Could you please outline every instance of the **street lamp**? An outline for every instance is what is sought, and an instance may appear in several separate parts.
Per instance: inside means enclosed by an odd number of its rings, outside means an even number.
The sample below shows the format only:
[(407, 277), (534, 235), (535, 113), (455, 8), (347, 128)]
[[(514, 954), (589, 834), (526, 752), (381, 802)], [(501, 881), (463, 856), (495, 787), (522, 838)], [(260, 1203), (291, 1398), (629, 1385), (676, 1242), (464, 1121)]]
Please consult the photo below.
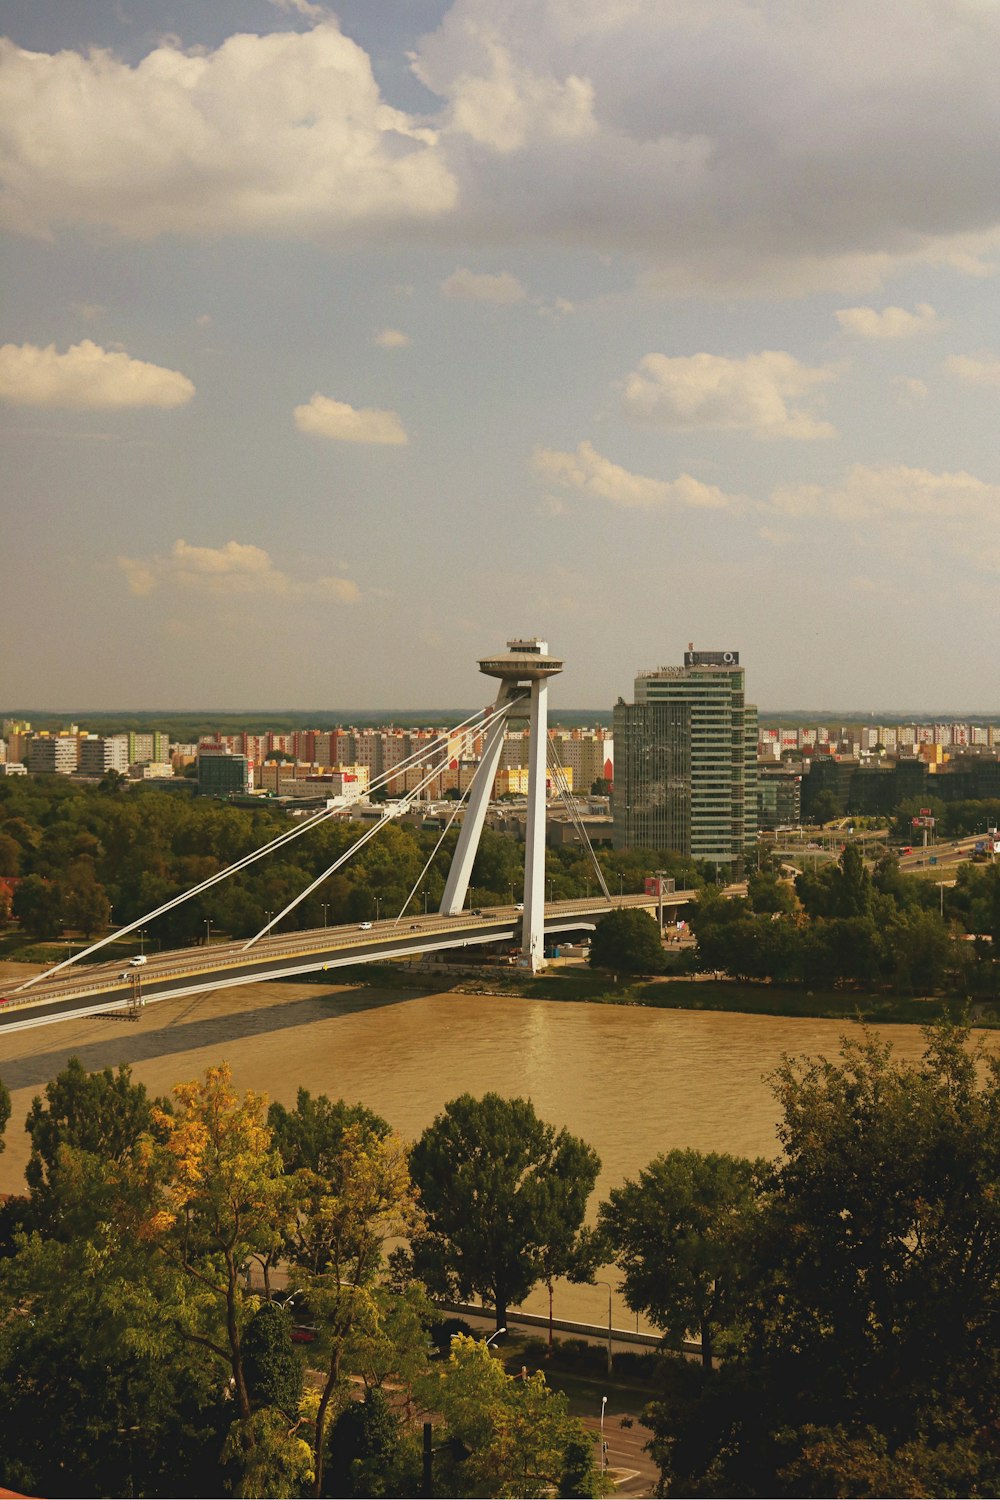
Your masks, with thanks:
[(428, 890), (425, 888), (422, 893), (423, 894), (424, 910), (424, 914), (426, 918), (428, 908)]
[(321, 903), (322, 907), (324, 920), (323, 922), (324, 930), (328, 925), (328, 912), (330, 903)]
[(142, 955), (144, 951), (144, 939), (146, 935), (146, 930), (141, 927), (138, 931), (138, 935), (140, 942), (140, 955)]
[(594, 1283), (608, 1288), (608, 1323), (607, 1346), (607, 1372), (610, 1376), (613, 1372), (612, 1337), (612, 1286), (608, 1281), (598, 1280)]
[(620, 891), (619, 889), (620, 900), (623, 896), (623, 872), (620, 871), (618, 872), (619, 878)]
[(489, 1348), (493, 1340), (507, 1333), (506, 1325), (497, 1330), (485, 1340), (484, 1347)]
[(549, 903), (552, 904), (553, 902), (553, 883), (550, 878), (547, 883), (548, 885), (548, 895)]
[(211, 928), (211, 918), (205, 918), (206, 932), (206, 946), (210, 946)]
[(602, 1396), (601, 1405), (600, 1428), (601, 1456), (601, 1469), (602, 1475), (606, 1470), (607, 1461), (606, 1458), (606, 1447), (604, 1437), (604, 1426), (605, 1410), (608, 1400), (607, 1396)]
[(380, 921), (380, 897), (377, 893), (374, 898), (376, 910), (376, 922)]

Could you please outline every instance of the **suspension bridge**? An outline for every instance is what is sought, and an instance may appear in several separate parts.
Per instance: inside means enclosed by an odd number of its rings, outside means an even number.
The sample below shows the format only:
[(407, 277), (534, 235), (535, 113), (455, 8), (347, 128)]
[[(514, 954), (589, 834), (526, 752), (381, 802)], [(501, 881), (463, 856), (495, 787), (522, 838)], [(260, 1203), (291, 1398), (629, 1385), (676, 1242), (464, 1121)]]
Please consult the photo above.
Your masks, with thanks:
[[(202, 894), (332, 818), (351, 818), (351, 805), (329, 807), (304, 820), (222, 870), (20, 985), (0, 1004), (0, 1029), (19, 1029), (107, 1011), (137, 1012), (145, 1004), (225, 987), (277, 979), (351, 965), (424, 955), (442, 950), (496, 944), (517, 945), (520, 965), (534, 973), (544, 967), (546, 942), (554, 935), (591, 929), (610, 909), (632, 906), (651, 908), (686, 905), (694, 893), (683, 891), (658, 896), (611, 896), (574, 800), (569, 796), (547, 725), (547, 685), (563, 667), (540, 639), (510, 641), (506, 652), (479, 660), (480, 671), (500, 681), (496, 701), (371, 782), (376, 791), (409, 770), (418, 772), (412, 791), (382, 805), (379, 815), (336, 860), (250, 938), (193, 950), (186, 948), (133, 957), (123, 972), (121, 958), (105, 964), (94, 958), (108, 944), (147, 927), (171, 909)], [(445, 767), (458, 737), (461, 747), (483, 740), (478, 766), (397, 916), (377, 921), (283, 933), (277, 931), (283, 920), (394, 819), (407, 811)], [(464, 909), (508, 720), (527, 716), (529, 723), (529, 770), (523, 901), (473, 912)], [(546, 775), (550, 753), (554, 781), (596, 875), (598, 890), (593, 898), (545, 902)], [(438, 912), (410, 910), (453, 822), (465, 808)]]

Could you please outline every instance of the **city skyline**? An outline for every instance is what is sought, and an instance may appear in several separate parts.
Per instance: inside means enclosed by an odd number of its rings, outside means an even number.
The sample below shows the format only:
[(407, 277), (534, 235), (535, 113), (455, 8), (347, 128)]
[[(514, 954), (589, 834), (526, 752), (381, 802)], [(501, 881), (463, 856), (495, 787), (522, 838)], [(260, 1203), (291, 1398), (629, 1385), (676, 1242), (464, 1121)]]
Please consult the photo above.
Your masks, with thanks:
[(0, 576), (7, 616), (0, 694), (10, 712), (132, 712), (167, 702), (249, 713), (332, 701), (353, 706), (322, 713), (443, 711), (478, 699), (475, 658), (524, 630), (546, 637), (567, 664), (552, 705), (613, 704), (639, 669), (680, 660), (684, 646), (738, 647), (762, 713), (987, 716), (1000, 710), (1000, 670), (990, 649), (1000, 566), (999, 349), (993, 339), (1000, 235), (995, 78), (1000, 11), (972, 0), (899, 0), (793, 14), (777, 0), (559, 5), (558, 0), (412, 0), (404, 6), (305, 0), (130, 0), (11, 0), (4, 8), (0, 102), (0, 211), (9, 298), (0, 327), (0, 426), (7, 466)]

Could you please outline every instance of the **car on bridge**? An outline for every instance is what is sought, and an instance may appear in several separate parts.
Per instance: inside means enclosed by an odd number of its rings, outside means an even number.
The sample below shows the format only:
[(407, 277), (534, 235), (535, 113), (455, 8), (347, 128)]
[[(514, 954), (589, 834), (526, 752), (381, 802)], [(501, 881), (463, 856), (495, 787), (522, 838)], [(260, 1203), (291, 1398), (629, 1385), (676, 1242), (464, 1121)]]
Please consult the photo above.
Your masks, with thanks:
[(359, 926), (359, 930), (371, 930), (373, 925), (371, 921), (366, 921), (358, 924)]

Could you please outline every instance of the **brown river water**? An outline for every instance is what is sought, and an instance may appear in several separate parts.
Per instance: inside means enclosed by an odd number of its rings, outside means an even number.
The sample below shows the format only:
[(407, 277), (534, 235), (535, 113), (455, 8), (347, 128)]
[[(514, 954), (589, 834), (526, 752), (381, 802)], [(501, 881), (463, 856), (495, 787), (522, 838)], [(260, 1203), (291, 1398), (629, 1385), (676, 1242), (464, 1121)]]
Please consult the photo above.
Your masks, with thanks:
[[(364, 1103), (384, 1116), (405, 1138), (414, 1139), (450, 1099), (463, 1092), (529, 1096), (541, 1117), (582, 1137), (597, 1150), (603, 1165), (592, 1207), (612, 1188), (637, 1173), (658, 1153), (677, 1147), (774, 1156), (777, 1112), (766, 1078), (785, 1054), (836, 1054), (841, 1036), (859, 1029), (850, 1022), (620, 1007), (445, 993), (414, 997), (395, 992), (276, 982), (151, 1004), (137, 1023), (99, 1018), (65, 1022), (0, 1037), (0, 1076), (12, 1093), (13, 1110), (0, 1163), (0, 1191), (20, 1191), (28, 1152), (22, 1124), (32, 1098), (74, 1053), (91, 1070), (125, 1061), (152, 1093), (162, 1093), (225, 1059), (239, 1088), (258, 1090), (290, 1106), (298, 1088)], [(565, 1285), (556, 1288), (556, 1317), (606, 1323), (607, 1290)], [(879, 1027), (906, 1060), (919, 1056), (923, 1040), (915, 1026)], [(616, 1289), (612, 1308), (616, 1327), (635, 1324)], [(547, 1312), (547, 1293), (538, 1288), (524, 1307), (531, 1312)]]

